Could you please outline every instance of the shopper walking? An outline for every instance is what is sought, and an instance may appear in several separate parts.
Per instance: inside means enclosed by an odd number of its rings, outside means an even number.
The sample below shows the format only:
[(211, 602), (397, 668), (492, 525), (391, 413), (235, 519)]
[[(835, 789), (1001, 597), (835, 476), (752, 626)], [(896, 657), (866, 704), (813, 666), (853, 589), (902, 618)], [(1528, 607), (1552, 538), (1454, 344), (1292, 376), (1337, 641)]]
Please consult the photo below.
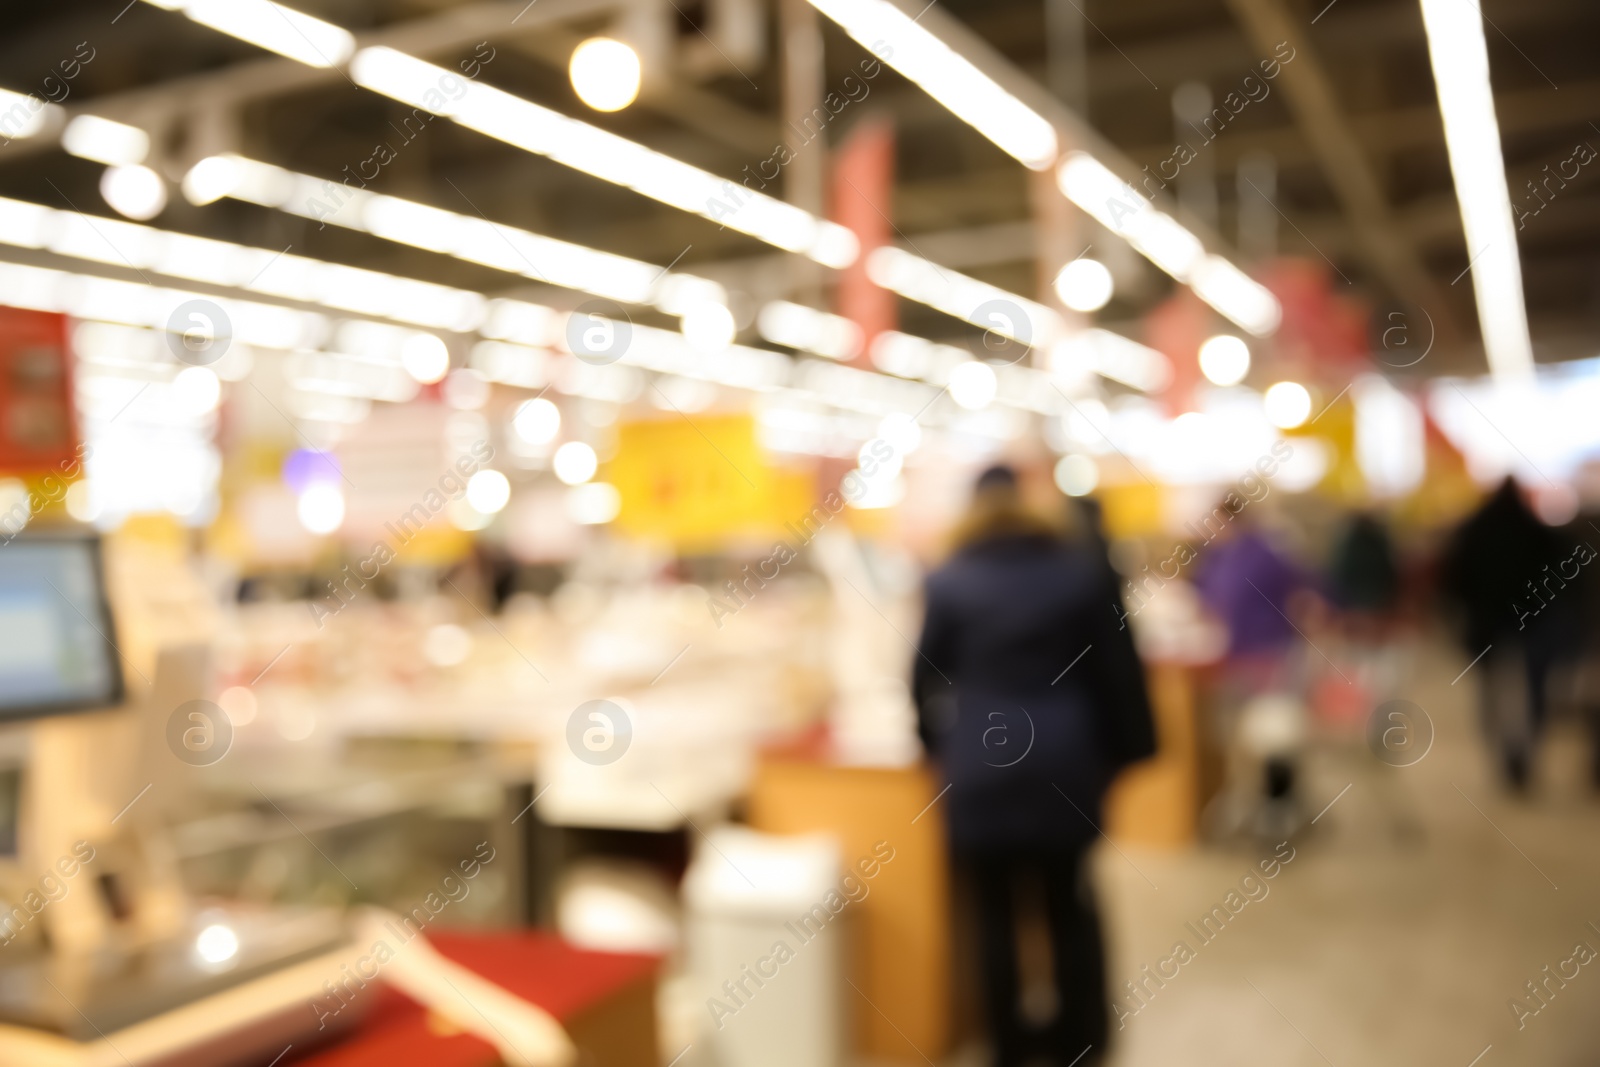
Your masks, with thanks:
[(1493, 495), (1456, 530), (1445, 552), (1440, 573), (1441, 593), (1460, 614), (1458, 628), (1466, 656), (1475, 660), (1482, 718), (1508, 786), (1521, 793), (1529, 786), (1531, 758), (1545, 719), (1547, 680), (1552, 664), (1576, 651), (1580, 630), (1581, 590), (1567, 590), (1560, 565), (1571, 562), (1561, 540), (1527, 507), (1513, 478), (1507, 477)]
[[(1084, 859), (1102, 824), (1101, 797), (1119, 768), (1154, 752), (1153, 728), (1144, 681), (1115, 585), (1090, 548), (1055, 519), (1026, 507), (1015, 471), (1003, 466), (988, 469), (978, 481), (970, 511), (957, 530), (955, 555), (926, 581), (926, 612), (913, 679), (923, 742), (951, 787), (943, 805), (954, 861), (974, 885), (979, 906), (985, 1002), (997, 1064), (1005, 1067), (1042, 1053), (1061, 1065), (1096, 1063), (1107, 1045), (1109, 1012), (1101, 934)], [(1058, 1007), (1051, 1024), (1036, 1030), (1025, 1024), (1020, 1013), (1014, 906), (1019, 883), (1042, 880), (1046, 901)]]

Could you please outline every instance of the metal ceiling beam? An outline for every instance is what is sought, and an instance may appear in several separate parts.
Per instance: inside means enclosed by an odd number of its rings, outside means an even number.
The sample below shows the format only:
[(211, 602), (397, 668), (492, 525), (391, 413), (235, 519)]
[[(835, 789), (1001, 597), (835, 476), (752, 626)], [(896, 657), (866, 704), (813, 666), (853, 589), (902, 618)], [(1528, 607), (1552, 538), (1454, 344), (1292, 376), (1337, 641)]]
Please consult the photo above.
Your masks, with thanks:
[(1449, 345), (1460, 341), (1461, 331), (1454, 308), (1456, 302), (1426, 269), (1419, 251), (1398, 225), (1377, 174), (1366, 155), (1361, 140), (1340, 106), (1331, 80), (1298, 19), (1290, 14), (1282, 0), (1228, 0), (1231, 9), (1258, 49), (1269, 55), (1285, 41), (1294, 49), (1295, 59), (1281, 66), (1281, 83), (1289, 106), (1328, 181), (1345, 210), (1365, 259), (1396, 295), (1428, 310), (1438, 325), (1441, 343)]
[[(1502, 134), (1533, 133), (1570, 127), (1593, 134), (1586, 123), (1600, 112), (1600, 81), (1563, 84), (1560, 94), (1553, 94), (1545, 87), (1496, 95), (1496, 113)], [(1437, 105), (1431, 102), (1425, 105), (1411, 105), (1346, 117), (1365, 151), (1371, 156), (1385, 156), (1427, 147), (1443, 150), (1442, 126)], [(1318, 157), (1297, 124), (1265, 130), (1231, 130), (1212, 147), (1220, 164), (1228, 166), (1249, 153), (1268, 151), (1282, 167), (1318, 163)], [(1135, 159), (1161, 160), (1172, 154), (1172, 145), (1164, 142), (1126, 148)]]
[[(1124, 94), (1152, 95), (1148, 76), (1167, 92), (1185, 79), (1233, 81), (1251, 71), (1262, 55), (1242, 40), (1233, 26), (1193, 27), (1193, 0), (1185, 0), (1169, 10), (1154, 9), (1147, 3), (1097, 6), (1094, 12), (1096, 25), (1106, 34), (1091, 34), (1088, 79), (1095, 99)], [(1315, 35), (1328, 54), (1371, 53), (1378, 44), (1387, 52), (1413, 55), (1416, 61), (1426, 65), (1426, 41), (1419, 10), (1415, 4), (1338, 5), (1316, 24)], [(1572, 0), (1519, 0), (1517, 4), (1495, 5), (1493, 16), (1499, 29), (1523, 40), (1517, 29), (1550, 25), (1552, 18), (1573, 12)], [(1009, 24), (982, 23), (986, 37), (1008, 52), (1026, 54), (1035, 44), (1042, 30), (1036, 14), (1024, 6)], [(1151, 37), (1151, 28), (1171, 25), (1182, 30)], [(1325, 2), (1312, 4), (1312, 12), (1324, 8)]]

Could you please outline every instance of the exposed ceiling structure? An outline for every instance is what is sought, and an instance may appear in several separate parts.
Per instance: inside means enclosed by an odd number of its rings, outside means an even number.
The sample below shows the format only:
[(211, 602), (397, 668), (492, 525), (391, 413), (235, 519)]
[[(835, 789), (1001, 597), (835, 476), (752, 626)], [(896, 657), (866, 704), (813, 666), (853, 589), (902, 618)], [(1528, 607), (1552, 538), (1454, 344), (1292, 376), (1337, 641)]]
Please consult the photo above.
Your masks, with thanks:
[[(971, 35), (1007, 70), (1049, 90), (1137, 169), (1171, 167), (1180, 125), (1236, 92), (1249, 102), (1200, 148), (1173, 183), (1184, 221), (1246, 269), (1272, 251), (1324, 261), (1341, 290), (1366, 297), (1377, 308), (1424, 307), (1439, 327), (1440, 355), (1425, 370), (1476, 373), (1484, 367), (1463, 236), (1420, 11), (1414, 2), (1327, 0), (937, 0), (923, 24)], [(153, 136), (149, 163), (171, 182), (171, 202), (152, 225), (560, 307), (576, 307), (584, 295), (544, 285), (535, 271), (504, 270), (320, 221), (315, 206), (276, 210), (232, 196), (196, 206), (175, 193), (193, 162), (225, 151), (336, 184), (351, 174), (368, 190), (721, 282), (744, 320), (770, 299), (824, 300), (830, 269), (725, 225), (442, 118), (416, 119), (412, 108), (361, 86), (344, 65), (317, 67), (272, 55), (149, 1), (65, 0), (12, 11), (0, 50), (1, 88), (58, 101), (55, 124), (87, 112), (141, 127)], [(800, 0), (479, 0), (297, 0), (291, 6), (351, 31), (360, 46), (383, 45), (442, 66), (736, 183), (797, 137), (786, 125), (802, 98), (842, 86), (871, 54)], [(1592, 56), (1600, 9), (1579, 0), (1484, 0), (1489, 56), (1536, 357), (1543, 362), (1595, 354), (1600, 331), (1600, 165), (1573, 162), (1579, 144), (1600, 144), (1600, 66)], [(902, 245), (936, 264), (1047, 303), (1050, 277), (1084, 245), (1094, 243), (1118, 277), (1117, 295), (1100, 318), (1129, 329), (1174, 283), (1064, 203), (1051, 177), (1029, 171), (892, 69), (864, 79), (821, 138), (832, 146), (866, 116), (892, 116), (897, 134), (892, 226)], [(0, 146), (0, 195), (95, 216), (111, 216), (98, 189), (104, 166), (63, 152), (57, 136), (36, 136)], [(575, 45), (598, 33), (643, 42), (646, 82), (636, 104), (611, 115), (590, 110), (574, 93), (566, 67)], [(766, 190), (825, 216), (826, 150), (808, 146)], [(932, 339), (972, 343), (977, 330), (918, 303), (900, 302), (904, 328)], [(1273, 80), (1244, 80), (1285, 55)]]

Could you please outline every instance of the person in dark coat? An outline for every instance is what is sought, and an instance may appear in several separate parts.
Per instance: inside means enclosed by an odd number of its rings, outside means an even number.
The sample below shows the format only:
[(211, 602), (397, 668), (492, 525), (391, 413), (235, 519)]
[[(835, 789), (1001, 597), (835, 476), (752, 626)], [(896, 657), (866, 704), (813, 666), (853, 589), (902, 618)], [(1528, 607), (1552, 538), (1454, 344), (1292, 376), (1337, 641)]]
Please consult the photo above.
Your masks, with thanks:
[[(1440, 566), (1441, 593), (1461, 615), (1459, 630), (1465, 655), (1476, 662), (1470, 669), (1477, 674), (1484, 723), (1496, 745), (1508, 786), (1521, 793), (1529, 784), (1531, 755), (1542, 729), (1546, 708), (1547, 680), (1552, 664), (1575, 651), (1580, 631), (1581, 591), (1565, 589), (1568, 581), (1594, 552), (1583, 543), (1570, 548), (1526, 505), (1514, 479), (1507, 477), (1493, 495), (1453, 533)], [(1495, 679), (1512, 669), (1521, 674), (1526, 695), (1525, 714), (1513, 716)]]
[[(1096, 1063), (1107, 1045), (1109, 1013), (1101, 935), (1084, 859), (1102, 824), (1101, 797), (1119, 769), (1156, 749), (1144, 675), (1123, 615), (1116, 581), (1088, 546), (1024, 506), (1014, 470), (995, 466), (981, 475), (953, 557), (926, 580), (926, 611), (913, 678), (922, 741), (950, 786), (943, 806), (954, 861), (977, 889), (986, 1007), (998, 1065), (1011, 1065), (1043, 1050), (1064, 1067), (1093, 1048), (1082, 1064)], [(1025, 878), (1039, 878), (1045, 887), (1059, 1010), (1049, 1030), (1035, 1035), (1019, 1016), (1014, 904), (1017, 886)]]
[(1377, 515), (1368, 512), (1359, 512), (1351, 516), (1340, 532), (1330, 555), (1327, 579), (1329, 596), (1335, 606), (1345, 612), (1362, 616), (1381, 617), (1394, 610), (1400, 594), (1400, 574), (1392, 539), (1386, 526)]

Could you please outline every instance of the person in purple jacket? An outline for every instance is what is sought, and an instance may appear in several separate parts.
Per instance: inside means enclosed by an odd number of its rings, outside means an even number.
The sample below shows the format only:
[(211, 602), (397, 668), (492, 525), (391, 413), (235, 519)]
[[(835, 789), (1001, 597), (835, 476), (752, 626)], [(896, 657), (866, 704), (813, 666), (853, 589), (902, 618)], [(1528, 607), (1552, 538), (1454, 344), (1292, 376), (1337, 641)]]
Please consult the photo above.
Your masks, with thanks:
[(1280, 552), (1242, 509), (1219, 539), (1203, 549), (1195, 585), (1206, 608), (1226, 627), (1228, 635), (1227, 656), (1234, 664), (1255, 661), (1269, 675), (1274, 667), (1280, 667), (1285, 653), (1300, 636), (1291, 620), (1296, 594), (1309, 587), (1307, 576), (1294, 562)]
[[(1218, 510), (1233, 516), (1218, 537), (1202, 549), (1195, 583), (1203, 605), (1227, 629), (1227, 651), (1213, 691), (1214, 724), (1220, 745), (1230, 746), (1246, 708), (1254, 698), (1270, 694), (1289, 694), (1305, 687), (1307, 679), (1296, 676), (1295, 666), (1305, 660), (1292, 654), (1303, 637), (1293, 620), (1300, 594), (1313, 588), (1307, 574), (1275, 546), (1242, 505), (1236, 512), (1223, 506)], [(1288, 832), (1296, 823), (1296, 768), (1291, 752), (1275, 752), (1263, 758), (1261, 787), (1266, 802), (1257, 814), (1258, 823)]]

